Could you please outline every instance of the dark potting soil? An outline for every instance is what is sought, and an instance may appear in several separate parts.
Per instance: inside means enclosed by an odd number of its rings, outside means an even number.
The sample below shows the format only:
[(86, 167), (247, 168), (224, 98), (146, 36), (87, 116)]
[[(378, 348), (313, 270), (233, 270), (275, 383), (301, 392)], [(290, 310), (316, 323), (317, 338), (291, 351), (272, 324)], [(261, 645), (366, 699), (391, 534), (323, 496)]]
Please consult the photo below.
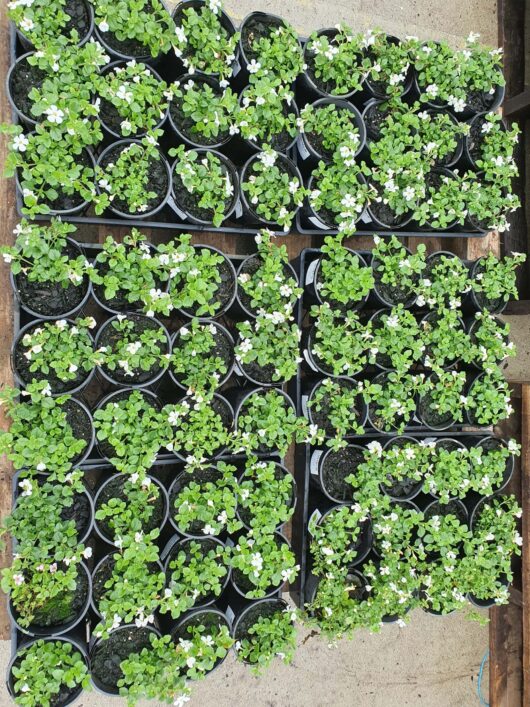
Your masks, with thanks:
[[(375, 333), (382, 329), (385, 329), (382, 319), (383, 316), (388, 316), (388, 311), (380, 311), (375, 314), (372, 320), (373, 330)], [(392, 360), (389, 355), (378, 352), (376, 355), (376, 363), (380, 366), (384, 368), (388, 369), (392, 368)]]
[[(43, 203), (46, 203), (50, 209), (58, 211), (65, 211), (79, 207), (85, 200), (79, 193), (75, 192), (69, 195), (65, 193), (62, 193), (59, 187), (54, 187), (58, 194), (57, 198), (53, 200), (48, 200), (43, 198)], [(80, 154), (73, 157), (79, 166), (92, 168), (92, 163), (89, 154), (85, 149)]]
[(85, 441), (86, 445), (78, 458), (71, 461), (73, 463), (83, 456), (92, 439), (92, 422), (85, 409), (81, 407), (75, 399), (72, 398), (63, 403), (62, 408), (66, 415), (66, 420), (72, 429), (72, 433), (76, 439)]
[[(156, 363), (146, 371), (139, 368), (133, 370), (134, 375), (127, 375), (123, 370), (118, 367), (114, 370), (111, 370), (104, 365), (102, 367), (106, 374), (120, 383), (143, 383), (156, 376), (162, 368)], [(98, 341), (99, 347), (107, 347), (111, 350), (114, 351), (116, 345), (122, 340), (121, 333), (116, 330), (110, 321), (102, 331)], [(131, 313), (126, 318), (134, 322), (134, 331), (137, 335), (139, 340), (143, 332), (150, 330), (154, 331), (160, 329), (160, 325), (151, 318)], [(159, 343), (162, 354), (168, 353), (169, 348), (166, 336), (165, 341)]]
[[(173, 193), (175, 200), (180, 207), (194, 217), (209, 224), (213, 223), (214, 212), (213, 209), (200, 207), (198, 203), (198, 194), (189, 192), (184, 185), (180, 176), (173, 170)], [(223, 201), (224, 207), (223, 211), (226, 215), (234, 200), (233, 196), (224, 197)], [(234, 183), (232, 176), (225, 164), (221, 161), (221, 167), (224, 179), (228, 174), (232, 183)]]
[(447, 451), (452, 452), (457, 450), (461, 448), (460, 444), (455, 440), (449, 438), (445, 439), (441, 439), (436, 442), (436, 449), (443, 449)]
[[(320, 403), (320, 410), (317, 410), (314, 406), (310, 407), (312, 421), (321, 429), (323, 429), (327, 435), (334, 435), (335, 429), (329, 420), (330, 408), (335, 394), (326, 393)], [(351, 390), (356, 387), (353, 383), (347, 380), (338, 379), (334, 382), (343, 390)], [(358, 421), (361, 416), (361, 409), (356, 409), (353, 411)], [(356, 401), (359, 405), (363, 403), (359, 395)], [(314, 390), (318, 389), (316, 386)]]
[[(27, 359), (24, 354), (28, 349), (22, 343), (22, 337), (17, 340), (14, 352), (14, 363), (16, 371), (21, 380), (26, 384), (34, 380), (40, 381), (47, 380), (54, 394), (64, 393), (80, 386), (88, 377), (90, 372), (86, 372), (80, 366), (73, 380), (63, 381), (56, 376), (51, 368), (47, 374), (40, 370), (31, 372), (30, 367), (32, 362)], [(34, 327), (27, 332), (31, 334), (41, 323), (37, 322)]]
[(89, 500), (85, 494), (76, 494), (73, 498), (73, 502), (69, 507), (63, 508), (60, 515), (61, 521), (73, 521), (75, 524), (77, 537), (80, 538), (87, 532), (91, 518), (91, 508)]
[(382, 225), (389, 228), (401, 228), (408, 217), (408, 214), (397, 215), (388, 204), (384, 204), (382, 200), (378, 202), (374, 199), (370, 204), (370, 210), (374, 217), (377, 218)]
[(255, 636), (249, 633), (249, 629), (257, 623), (260, 618), (270, 618), (276, 616), (280, 616), (285, 610), (285, 605), (282, 601), (274, 600), (257, 604), (247, 611), (247, 613), (238, 621), (236, 631), (234, 636), (236, 640), (241, 641), (247, 639), (251, 641), (255, 639)]
[(131, 626), (122, 628), (111, 633), (108, 639), (102, 641), (98, 641), (91, 655), (91, 670), (97, 681), (110, 690), (116, 690), (118, 681), (124, 676), (120, 664), (130, 656), (139, 654), (145, 648), (150, 648), (150, 636), (153, 632), (148, 627), (140, 628)]
[[(73, 700), (74, 696), (80, 694), (82, 690), (81, 686), (69, 687), (63, 683), (59, 687), (58, 691), (54, 696), (50, 697), (49, 704), (50, 707), (61, 707)], [(23, 657), (16, 659), (12, 666), (19, 669), (23, 659)], [(76, 654), (83, 655), (76, 649), (72, 652), (72, 656)], [(10, 679), (15, 681), (11, 672)]]
[[(255, 274), (263, 264), (262, 258), (258, 255), (254, 255), (245, 260), (240, 271), (241, 274), (247, 274), (251, 276)], [(237, 294), (242, 305), (250, 312), (255, 315), (257, 315), (257, 309), (251, 306), (251, 297), (247, 294), (239, 283), (237, 285)], [(291, 269), (287, 264), (283, 264), (283, 269), (284, 277), (293, 279), (293, 274)]]
[(60, 33), (63, 35), (68, 36), (73, 29), (77, 30), (80, 40), (86, 36), (90, 28), (90, 16), (86, 1), (84, 0), (66, 0), (66, 3), (63, 9), (66, 14), (70, 16), (70, 19)]
[(370, 141), (378, 141), (382, 136), (382, 132), (385, 122), (391, 111), (388, 107), (384, 108), (389, 104), (381, 103), (375, 103), (369, 107), (364, 116), (367, 133), (367, 139)]
[[(126, 497), (124, 491), (125, 478), (121, 476), (114, 479), (104, 486), (99, 494), (97, 504), (95, 510), (97, 511), (112, 498), (117, 498), (126, 501)], [(164, 517), (164, 496), (160, 492), (157, 498), (152, 497), (151, 508), (151, 512), (149, 519), (143, 527), (144, 533), (148, 533), (154, 529), (160, 527)], [(96, 521), (99, 529), (107, 538), (112, 539), (114, 535), (109, 518)], [(159, 490), (157, 484), (152, 484), (152, 488)]]
[(362, 450), (353, 446), (348, 446), (336, 451), (332, 451), (326, 456), (321, 469), (321, 481), (327, 492), (331, 497), (339, 501), (349, 501), (353, 499), (353, 488), (345, 479), (355, 472), (359, 464), (363, 463), (363, 455)]
[(75, 590), (67, 590), (50, 600), (42, 604), (35, 612), (35, 616), (33, 624), (40, 627), (52, 627), (62, 625), (74, 620), (82, 610), (86, 602), (89, 584), (87, 576), (83, 569), (78, 569), (76, 586)]
[(467, 525), (468, 520), (465, 508), (462, 504), (455, 500), (452, 500), (445, 504), (438, 502), (436, 502), (427, 508), (424, 513), (425, 520), (427, 521), (436, 516), (441, 516), (454, 515), (463, 525)]
[[(264, 139), (259, 139), (253, 142), (261, 147), (267, 144), (271, 146), (274, 151), (285, 153), (290, 145), (293, 141), (293, 137), (286, 131), (282, 131), (282, 132), (269, 135)], [(292, 108), (284, 101), (282, 108), (283, 117), (288, 118), (290, 114), (294, 119), (296, 115)]]
[[(229, 136), (228, 131), (221, 132), (216, 136), (206, 136), (194, 129), (197, 123), (190, 116), (186, 115), (182, 107), (182, 103), (180, 99), (174, 98), (169, 105), (169, 113), (175, 125), (185, 138), (196, 144), (207, 147), (224, 142)], [(212, 88), (216, 96), (222, 96), (222, 91), (218, 85), (214, 85)], [(193, 79), (196, 84), (203, 84), (210, 83), (203, 79), (197, 77)]]
[[(230, 370), (234, 357), (234, 351), (233, 346), (224, 331), (215, 325), (215, 334), (213, 334), (214, 344), (213, 348), (205, 355), (208, 358), (220, 358), (224, 363), (227, 369)], [(180, 348), (181, 341), (178, 336), (174, 339), (173, 350)], [(173, 372), (176, 378), (181, 383), (185, 375)]]
[[(160, 409), (160, 405), (156, 403), (154, 399), (144, 391), (141, 390), (137, 391), (129, 391), (125, 390), (120, 392), (112, 397), (112, 399), (107, 402), (105, 406), (111, 404), (118, 403), (126, 400), (131, 396), (133, 392), (139, 392), (144, 398), (147, 404), (151, 406)], [(111, 444), (106, 440), (98, 440), (98, 447), (102, 456), (109, 458), (114, 457), (115, 451)]]
[(9, 91), (14, 104), (18, 110), (26, 116), (36, 120), (37, 118), (31, 112), (34, 102), (29, 96), (30, 92), (32, 88), (40, 88), (47, 75), (46, 72), (35, 66), (30, 65), (26, 58), (16, 63), (10, 76), (9, 87)]
[[(105, 584), (110, 580), (113, 575), (115, 564), (115, 560), (113, 555), (108, 555), (101, 563), (93, 574), (92, 583), (93, 600), (96, 608), (99, 608), (99, 603), (105, 596), (109, 589), (105, 588)], [(160, 566), (157, 562), (146, 564), (146, 570), (150, 575), (160, 573)]]
[(276, 367), (274, 364), (266, 364), (263, 366), (259, 365), (255, 360), (248, 363), (239, 363), (244, 372), (253, 380), (263, 384), (271, 384), (274, 380), (274, 374)]
[[(248, 528), (252, 520), (253, 516), (249, 508), (245, 508), (240, 504), (238, 504), (238, 513), (241, 520)], [(275, 479), (278, 481), (282, 479), (286, 476), (286, 473), (280, 466), (276, 465), (275, 470)], [(292, 490), (290, 499), (287, 505), (290, 508), (292, 505), (294, 500), (293, 496), (294, 490), (294, 484), (292, 484)], [(244, 475), (240, 481), (245, 481), (248, 479)]]
[[(374, 260), (372, 266), (376, 290), (384, 300), (393, 306), (403, 303), (403, 304), (408, 305), (414, 300), (415, 296), (414, 292), (397, 286), (392, 286), (382, 282), (382, 273), (378, 268), (380, 264), (378, 261)], [(415, 281), (419, 282), (419, 276), (415, 276)]]
[(108, 47), (118, 53), (136, 58), (137, 59), (150, 57), (151, 53), (149, 47), (141, 43), (134, 39), (119, 40), (112, 32), (101, 33), (101, 35)]
[[(190, 473), (183, 473), (180, 479), (172, 487), (169, 499), (170, 515), (175, 519), (175, 514), (180, 504), (179, 497), (180, 492), (192, 482), (202, 485), (208, 482), (215, 484), (221, 477), (221, 473), (213, 467), (198, 469)], [(190, 534), (200, 534), (205, 524), (201, 520), (192, 521), (185, 531)]]
[(250, 63), (254, 59), (259, 59), (259, 54), (256, 45), (261, 39), (269, 37), (274, 30), (284, 25), (282, 21), (273, 17), (268, 16), (266, 17), (255, 17), (245, 23), (241, 30), (241, 43), (247, 59)]
[[(476, 301), (480, 308), (489, 311), (494, 312), (500, 309), (504, 305), (504, 300), (500, 298), (493, 300), (489, 299), (483, 292), (475, 292), (474, 293)], [(485, 270), (482, 259), (476, 263), (474, 270), (475, 277), (480, 273), (484, 273)]]
[[(45, 316), (59, 316), (67, 314), (80, 305), (88, 289), (88, 277), (84, 276), (82, 284), (75, 286), (71, 284), (64, 288), (60, 283), (46, 282), (32, 282), (22, 271), (14, 278), (17, 290), (21, 303), (30, 308), (38, 314)], [(62, 253), (72, 260), (80, 255), (80, 251), (68, 242)]]
[[(392, 483), (383, 487), (386, 493), (394, 498), (404, 498), (412, 494), (422, 483), (408, 478), (403, 479), (396, 482), (391, 475), (387, 475), (387, 480)], [(410, 444), (415, 444), (410, 439), (400, 438), (396, 438), (387, 448), (396, 447), (404, 447)]]
[(434, 397), (431, 393), (428, 393), (419, 399), (419, 413), (421, 418), (428, 426), (433, 427), (443, 426), (455, 420), (451, 412), (442, 414), (437, 411), (434, 407), (436, 401)]
[(478, 160), (482, 159), (482, 145), (484, 138), (484, 134), (482, 131), (482, 127), (486, 122), (483, 118), (481, 119), (475, 119), (471, 124), (469, 133), (467, 137), (467, 146), (471, 157), (475, 163)]
[[(210, 303), (218, 302), (220, 305), (219, 309), (226, 307), (231, 300), (233, 296), (236, 285), (232, 268), (225, 258), (218, 266), (218, 270), (221, 280), (218, 284), (217, 290), (211, 300)], [(196, 311), (200, 305), (198, 304), (185, 311), (191, 316), (195, 316)]]
[[(157, 196), (146, 201), (148, 208), (141, 216), (148, 212), (153, 210), (161, 204), (165, 198), (167, 194), (169, 183), (168, 174), (162, 156), (159, 160), (153, 159), (149, 161), (147, 183), (145, 187), (146, 192), (150, 191), (154, 192)], [(102, 168), (106, 168), (108, 164), (116, 162), (124, 148), (119, 146), (110, 150), (105, 156), (101, 163)], [(126, 214), (134, 214), (137, 212), (131, 212), (125, 199), (121, 199), (117, 196), (112, 202), (112, 206), (119, 211)]]
[[(204, 557), (212, 550), (217, 550), (221, 545), (211, 538), (197, 538), (187, 540), (181, 545), (175, 544), (168, 555), (169, 559), (168, 568), (166, 574), (169, 583), (171, 579), (173, 571), (170, 567), (171, 561), (176, 559), (179, 553), (183, 551), (186, 553), (186, 565), (189, 565), (191, 558), (191, 553), (188, 546), (192, 543), (199, 543), (201, 555)], [(208, 594), (199, 594), (194, 605), (205, 604), (215, 599), (215, 595), (211, 590)], [(220, 559), (217, 563), (218, 566), (223, 566), (223, 563)], [(220, 580), (222, 585), (226, 576)]]
[(480, 91), (471, 91), (467, 94), (466, 101), (466, 106), (470, 109), (477, 113), (488, 112), (493, 104), (495, 99), (495, 94), (491, 95), (486, 92)]

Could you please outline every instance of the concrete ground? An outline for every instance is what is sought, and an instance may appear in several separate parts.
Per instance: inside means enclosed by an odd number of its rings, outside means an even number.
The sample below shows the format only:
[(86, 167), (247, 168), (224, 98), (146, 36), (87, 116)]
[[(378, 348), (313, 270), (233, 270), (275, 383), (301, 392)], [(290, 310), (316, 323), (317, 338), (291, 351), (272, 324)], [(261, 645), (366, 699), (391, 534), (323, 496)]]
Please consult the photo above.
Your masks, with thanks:
[[(195, 687), (190, 707), (391, 707), (471, 707), (480, 704), (475, 689), (481, 660), (488, 648), (488, 629), (457, 615), (437, 619), (416, 610), (408, 627), (386, 626), (380, 634), (358, 633), (353, 641), (342, 641), (336, 648), (329, 648), (326, 642), (305, 632), (300, 634), (300, 646), (292, 666), (275, 665), (261, 678), (256, 678), (231, 655), (220, 669)], [(482, 42), (493, 46), (497, 44), (496, 0), (321, 0), (225, 0), (225, 8), (237, 21), (253, 10), (262, 10), (285, 16), (302, 34), (343, 21), (356, 28), (378, 27), (398, 36), (415, 35), (422, 38), (445, 39), (458, 47), (471, 31), (480, 33)], [(125, 702), (92, 693), (82, 697), (77, 704), (83, 707), (121, 707)], [(1, 641), (0, 646), (0, 675), (4, 675), (10, 652), (9, 642)], [(0, 707), (11, 704), (3, 683), (0, 687)], [(488, 694), (487, 669), (484, 680), (484, 696)], [(141, 703), (140, 707), (158, 707), (153, 703)]]

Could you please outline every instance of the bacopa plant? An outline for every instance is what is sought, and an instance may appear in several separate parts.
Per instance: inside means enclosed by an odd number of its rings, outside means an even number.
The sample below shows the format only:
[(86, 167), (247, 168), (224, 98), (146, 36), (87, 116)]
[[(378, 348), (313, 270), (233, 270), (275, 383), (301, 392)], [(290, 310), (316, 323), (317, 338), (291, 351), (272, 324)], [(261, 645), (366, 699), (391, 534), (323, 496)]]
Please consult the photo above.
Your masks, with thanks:
[(337, 96), (345, 95), (361, 89), (367, 72), (363, 64), (363, 54), (370, 40), (361, 34), (355, 35), (352, 29), (346, 25), (340, 23), (332, 37), (314, 32), (310, 36), (306, 51), (306, 57), (313, 73), (320, 84), (324, 85), (330, 94)]
[(311, 350), (319, 365), (329, 374), (335, 376), (353, 376), (361, 372), (365, 367), (368, 361), (368, 353), (372, 345), (373, 336), (370, 325), (363, 325), (356, 311), (350, 311), (343, 315), (335, 313), (327, 302), (320, 306), (311, 307), (311, 315), (315, 320), (314, 331)]
[(257, 619), (247, 630), (245, 635), (234, 644), (238, 660), (251, 664), (253, 672), (258, 675), (271, 664), (275, 657), (280, 658), (285, 664), (289, 664), (293, 659), (296, 646), (297, 631), (295, 623), (298, 617), (297, 611), (289, 607), (284, 609), (280, 607), (275, 611), (261, 615)]
[(327, 301), (335, 307), (341, 309), (347, 305), (360, 302), (373, 290), (374, 280), (371, 268), (362, 263), (357, 254), (350, 251), (342, 245), (338, 239), (327, 237), (321, 249), (323, 256), (320, 263), (320, 271), (318, 280), (315, 286), (321, 299)]
[(217, 91), (208, 83), (190, 78), (186, 82), (178, 81), (174, 82), (171, 87), (171, 99), (170, 110), (179, 128), (183, 132), (197, 143), (206, 145), (218, 142), (240, 132), (237, 125), (238, 107), (238, 96), (229, 86)]
[(349, 136), (352, 148), (357, 134), (357, 140), (358, 150), (361, 146), (361, 140), (355, 118), (355, 114), (346, 108), (331, 103), (322, 105), (307, 104), (300, 112), (299, 130), (305, 133), (311, 145), (319, 152), (323, 152), (327, 158), (331, 159), (336, 151), (343, 143), (345, 134)]
[(212, 322), (204, 324), (194, 317), (189, 324), (181, 327), (177, 333), (170, 360), (171, 369), (182, 384), (193, 391), (207, 391), (215, 389), (228, 370), (227, 358), (219, 352), (216, 336), (219, 328)]

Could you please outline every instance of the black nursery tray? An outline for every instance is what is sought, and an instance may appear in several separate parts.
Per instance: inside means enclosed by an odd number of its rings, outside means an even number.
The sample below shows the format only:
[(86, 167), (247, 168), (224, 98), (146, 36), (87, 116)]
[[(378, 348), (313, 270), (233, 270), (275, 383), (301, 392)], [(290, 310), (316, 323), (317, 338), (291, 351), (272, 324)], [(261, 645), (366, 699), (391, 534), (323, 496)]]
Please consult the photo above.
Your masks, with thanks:
[[(109, 212), (97, 217), (92, 209), (80, 214), (63, 213), (63, 218), (73, 223), (97, 225), (163, 229), (169, 229), (187, 232), (205, 232), (253, 236), (264, 224), (252, 223), (245, 219), (240, 199), (235, 210), (236, 218), (227, 220), (221, 227), (193, 224), (179, 208), (170, 196), (163, 208), (155, 216), (142, 219), (137, 217), (129, 218), (120, 218)], [(361, 221), (355, 235), (362, 236), (370, 236), (376, 233), (394, 233), (403, 237), (421, 237), (435, 236), (439, 238), (480, 238), (485, 236), (486, 232), (476, 231), (470, 232), (458, 230), (446, 231), (422, 230), (411, 230), (396, 228), (380, 228)], [(334, 229), (324, 229), (316, 227), (304, 216), (301, 209), (297, 214), (291, 233), (319, 236), (333, 235), (339, 232)], [(234, 138), (219, 150), (224, 153), (232, 160), (239, 172), (249, 156), (249, 148), (241, 147)], [(178, 70), (176, 62), (171, 62), (171, 55), (163, 56), (157, 68), (163, 79), (171, 84), (181, 74)], [(10, 57), (11, 65), (27, 51), (22, 47), (13, 23), (10, 25)], [(161, 151), (167, 159), (168, 138), (172, 133), (167, 116), (161, 127), (165, 132), (161, 139)], [(308, 171), (297, 149), (291, 149), (289, 153), (303, 173)], [(21, 190), (16, 186), (16, 206), (18, 215), (24, 217)], [(301, 98), (300, 86), (296, 84), (296, 98), (299, 106), (306, 100)], [(113, 143), (115, 139), (103, 139), (99, 151)], [(50, 215), (38, 215), (33, 218), (38, 221), (49, 221)], [(287, 235), (278, 227), (270, 227), (280, 235)], [(18, 124), (18, 118), (13, 110), (13, 122)], [(355, 104), (353, 97), (350, 101)]]

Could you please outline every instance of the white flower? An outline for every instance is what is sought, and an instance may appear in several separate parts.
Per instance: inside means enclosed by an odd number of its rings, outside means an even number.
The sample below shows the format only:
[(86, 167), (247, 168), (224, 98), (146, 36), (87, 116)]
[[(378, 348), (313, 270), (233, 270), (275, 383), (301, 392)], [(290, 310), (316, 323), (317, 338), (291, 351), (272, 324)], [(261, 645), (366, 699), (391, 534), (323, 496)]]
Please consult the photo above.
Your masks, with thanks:
[(415, 196), (415, 191), (413, 187), (412, 186), (408, 186), (403, 190), (402, 194), (406, 201), (411, 201)]
[(116, 97), (120, 99), (124, 100), (128, 103), (131, 103), (133, 96), (132, 92), (127, 90), (127, 86), (123, 83), (118, 89), (116, 93)]
[(399, 628), (403, 628), (406, 627), (406, 622), (402, 619), (398, 619), (398, 621), (396, 622)]
[(263, 558), (261, 553), (257, 552), (252, 554), (250, 563), (253, 568), (254, 566), (254, 575), (257, 576), (262, 571), (263, 565)]
[(44, 111), (48, 118), (49, 122), (57, 124), (62, 124), (64, 117), (64, 112), (55, 105), (51, 105), (49, 108)]
[(377, 441), (372, 441), (367, 445), (367, 449), (373, 454), (377, 455), (375, 456), (381, 457), (382, 455), (382, 445)]
[(290, 582), (296, 575), (296, 568), (288, 568), (290, 569), (282, 570), (281, 575), (282, 580), (285, 582)]
[(180, 43), (184, 44), (187, 42), (187, 38), (184, 30), (182, 27), (176, 26), (175, 28), (175, 32), (177, 39)]
[(190, 701), (190, 697), (186, 695), (180, 695), (173, 703), (174, 707), (184, 707), (185, 704)]
[(131, 131), (132, 129), (132, 125), (130, 121), (128, 120), (123, 120), (120, 125), (122, 131), (124, 132)]
[(29, 143), (28, 139), (25, 135), (21, 134), (17, 135), (13, 138), (12, 147), (15, 151), (25, 152)]
[(386, 326), (390, 328), (397, 328), (399, 325), (399, 317), (396, 315), (391, 315), (387, 317), (386, 322)]
[(267, 150), (262, 152), (258, 155), (258, 159), (262, 162), (265, 167), (271, 167), (275, 164), (277, 157), (277, 152), (271, 150)]
[(5, 263), (11, 263), (13, 259), (13, 256), (7, 253), (4, 253), (3, 255), (3, 259)]
[(21, 574), (14, 574), (13, 577), (14, 584), (17, 586), (19, 586), (23, 584), (25, 580), (24, 581), (24, 576)]
[(106, 20), (104, 20), (99, 23), (98, 28), (101, 32), (105, 33), (109, 31), (109, 26)]
[(31, 496), (32, 492), (32, 484), (30, 480), (29, 479), (25, 479), (19, 483), (19, 486), (22, 490), (22, 496)]
[(92, 556), (93, 552), (91, 547), (86, 547), (82, 552), (83, 557), (86, 559), (88, 559)]
[(40, 464), (37, 464), (36, 468), (38, 471), (42, 471), (46, 470), (46, 464), (42, 462), (38, 463)]
[(430, 84), (425, 90), (428, 96), (432, 98), (435, 98), (438, 94), (438, 90), (439, 90), (436, 84)]
[(30, 691), (30, 688), (28, 684), (26, 683), (25, 683), (20, 687), (20, 691), (23, 693), (26, 693)]
[(247, 69), (250, 74), (254, 74), (258, 72), (261, 68), (261, 64), (254, 59), (247, 65)]
[(207, 524), (203, 529), (203, 534), (208, 535), (216, 535), (216, 529), (209, 524)]
[(24, 17), (20, 23), (20, 26), (23, 32), (27, 32), (31, 31), (34, 27), (35, 26), (33, 20), (30, 18)]

